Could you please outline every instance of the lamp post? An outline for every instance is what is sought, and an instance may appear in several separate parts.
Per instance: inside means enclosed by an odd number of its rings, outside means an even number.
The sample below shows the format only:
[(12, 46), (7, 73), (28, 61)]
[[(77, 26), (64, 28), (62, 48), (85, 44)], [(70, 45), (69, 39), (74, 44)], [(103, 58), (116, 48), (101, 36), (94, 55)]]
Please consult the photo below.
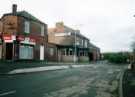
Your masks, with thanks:
[[(74, 30), (75, 31), (74, 34), (75, 34), (74, 37), (75, 37), (74, 42), (74, 63), (76, 63), (77, 59), (77, 47), (76, 43), (77, 45), (76, 41), (77, 43), (76, 36), (77, 30)], [(75, 25), (72, 26), (76, 26), (74, 27), (77, 29), (83, 25), (84, 24), (79, 24)]]
[(75, 34), (74, 45), (74, 63), (76, 63), (76, 32), (75, 30)]

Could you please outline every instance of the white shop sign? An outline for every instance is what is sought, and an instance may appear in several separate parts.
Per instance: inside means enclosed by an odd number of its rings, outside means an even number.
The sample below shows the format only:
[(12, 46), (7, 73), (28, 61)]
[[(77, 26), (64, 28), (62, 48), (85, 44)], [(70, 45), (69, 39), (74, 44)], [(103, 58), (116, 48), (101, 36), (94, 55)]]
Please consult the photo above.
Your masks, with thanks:
[(35, 45), (37, 43), (30, 41), (30, 38), (28, 37), (26, 37), (23, 42), (22, 40), (21, 43), (26, 44)]
[(58, 37), (63, 36), (70, 36), (71, 34), (71, 32), (67, 32), (69, 33), (56, 33), (55, 36), (60, 36)]
[(4, 35), (3, 38), (4, 38), (4, 42), (9, 43), (14, 42), (12, 41), (16, 40), (16, 36), (14, 35)]

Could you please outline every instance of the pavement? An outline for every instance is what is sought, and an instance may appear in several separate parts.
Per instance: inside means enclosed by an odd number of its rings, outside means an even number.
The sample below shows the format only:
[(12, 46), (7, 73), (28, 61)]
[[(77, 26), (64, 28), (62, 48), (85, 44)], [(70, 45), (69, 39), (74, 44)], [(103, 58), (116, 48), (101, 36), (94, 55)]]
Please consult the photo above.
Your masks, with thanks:
[(123, 79), (123, 84), (122, 82), (123, 86), (123, 97), (135, 97), (135, 70), (128, 70), (128, 69), (124, 72)]
[(103, 63), (100, 63), (96, 64), (91, 64), (91, 66), (87, 67), (80, 66), (80, 67), (75, 68), (71, 68), (58, 70), (52, 71), (48, 71), (33, 73), (18, 74), (0, 75), (0, 97), (118, 97), (119, 95), (118, 89), (119, 85), (119, 80), (121, 72), (125, 67), (121, 65), (121, 66), (114, 65)]
[[(76, 67), (80, 66), (78, 67), (82, 66), (82, 63), (75, 63), (77, 64), (71, 63), (66, 63), (50, 62), (45, 63), (47, 62), (37, 62), (39, 61), (35, 62), (29, 61), (30, 62), (26, 61), (20, 62), (15, 62), (9, 61), (11, 62), (6, 62), (0, 61), (0, 74), (5, 74), (10, 73), (8, 74), (22, 73), (37, 72), (41, 71), (52, 70), (65, 69), (72, 65), (72, 66)], [(83, 65), (90, 65), (90, 63), (83, 63)], [(75, 65), (77, 65), (77, 66), (73, 66)], [(91, 64), (93, 64), (92, 62)]]

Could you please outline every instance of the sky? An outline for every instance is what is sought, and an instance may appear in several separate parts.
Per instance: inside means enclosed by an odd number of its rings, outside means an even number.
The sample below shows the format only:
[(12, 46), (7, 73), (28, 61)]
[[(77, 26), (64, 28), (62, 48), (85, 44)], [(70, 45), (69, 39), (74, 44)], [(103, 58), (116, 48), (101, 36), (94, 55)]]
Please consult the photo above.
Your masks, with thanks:
[(75, 29), (80, 29), (81, 33), (85, 36), (90, 39), (90, 41), (101, 49), (101, 52), (112, 52), (127, 51), (131, 51), (131, 44), (135, 39), (135, 17), (133, 17), (135, 14), (135, 0), (2, 0), (0, 4), (0, 16), (1, 16), (5, 13), (11, 12), (12, 10), (12, 4), (17, 4), (18, 6), (18, 11), (25, 10), (27, 11), (45, 23), (48, 24), (48, 27), (54, 27), (56, 22), (63, 21), (65, 25), (66, 25)]

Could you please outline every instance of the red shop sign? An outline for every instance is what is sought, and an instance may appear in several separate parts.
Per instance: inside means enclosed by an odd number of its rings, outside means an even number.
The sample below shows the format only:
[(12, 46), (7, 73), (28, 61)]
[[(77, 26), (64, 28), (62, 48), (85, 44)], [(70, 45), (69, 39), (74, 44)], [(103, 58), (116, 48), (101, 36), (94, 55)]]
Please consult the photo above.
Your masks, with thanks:
[(18, 36), (18, 40), (20, 41), (24, 41), (25, 40), (24, 36)]
[(33, 38), (30, 38), (30, 42), (35, 42), (37, 41)]
[(10, 35), (4, 35), (3, 38), (5, 40), (12, 40), (12, 36)]

